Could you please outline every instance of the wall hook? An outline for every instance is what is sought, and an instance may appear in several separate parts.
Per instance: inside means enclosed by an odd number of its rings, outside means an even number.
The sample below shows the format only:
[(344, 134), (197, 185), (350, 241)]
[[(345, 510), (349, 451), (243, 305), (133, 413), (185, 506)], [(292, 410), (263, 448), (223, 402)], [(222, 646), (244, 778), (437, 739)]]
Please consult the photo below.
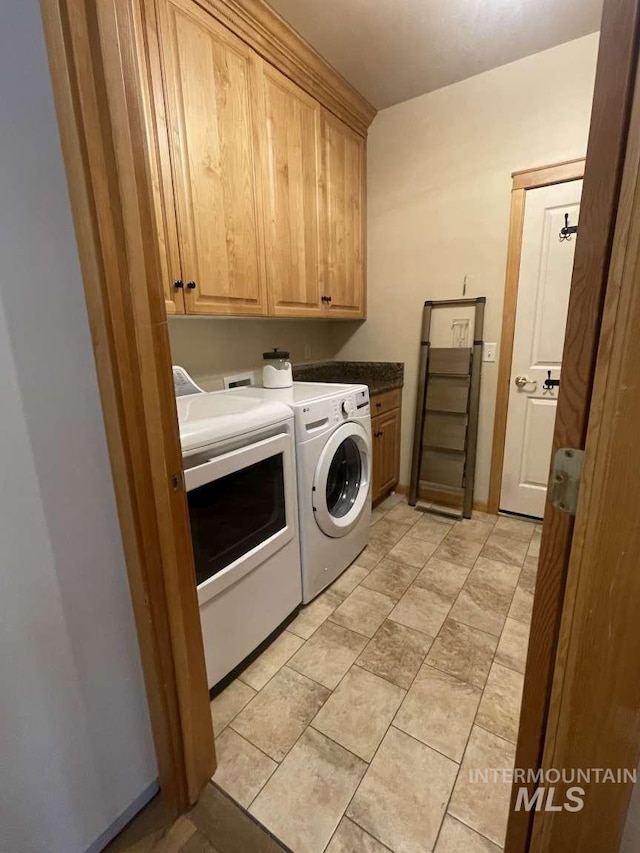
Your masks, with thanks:
[(569, 226), (569, 214), (565, 212), (564, 216), (565, 220), (565, 226), (560, 230), (559, 234), (559, 238), (560, 242), (565, 241), (570, 241), (573, 234), (577, 234), (578, 229), (578, 225)]

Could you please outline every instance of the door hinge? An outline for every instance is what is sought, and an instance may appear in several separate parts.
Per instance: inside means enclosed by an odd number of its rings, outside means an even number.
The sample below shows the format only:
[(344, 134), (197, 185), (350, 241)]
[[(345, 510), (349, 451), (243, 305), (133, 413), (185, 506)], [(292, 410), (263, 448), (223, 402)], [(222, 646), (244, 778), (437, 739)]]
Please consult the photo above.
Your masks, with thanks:
[(572, 515), (576, 515), (579, 490), (583, 465), (584, 450), (573, 448), (559, 448), (555, 454), (552, 467), (549, 488), (550, 501), (555, 508)]
[(170, 483), (172, 491), (175, 492), (181, 491), (186, 492), (186, 483), (183, 470), (179, 472), (172, 474), (170, 477)]

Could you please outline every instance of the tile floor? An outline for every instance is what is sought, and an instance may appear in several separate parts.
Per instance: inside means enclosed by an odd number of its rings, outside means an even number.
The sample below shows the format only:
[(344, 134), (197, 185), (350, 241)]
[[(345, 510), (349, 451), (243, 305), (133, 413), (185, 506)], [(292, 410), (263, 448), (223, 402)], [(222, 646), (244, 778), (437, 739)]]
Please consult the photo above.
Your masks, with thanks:
[(339, 579), (296, 617), (286, 630), (211, 704), (219, 762), (213, 781), (295, 853), (348, 853), (390, 850), (405, 853), (489, 853), (503, 847), (510, 790), (506, 784), (471, 782), (469, 770), (513, 767), (541, 527), (529, 522), (477, 513), (472, 519), (455, 522), (415, 510), (395, 494), (374, 510), (369, 546)]

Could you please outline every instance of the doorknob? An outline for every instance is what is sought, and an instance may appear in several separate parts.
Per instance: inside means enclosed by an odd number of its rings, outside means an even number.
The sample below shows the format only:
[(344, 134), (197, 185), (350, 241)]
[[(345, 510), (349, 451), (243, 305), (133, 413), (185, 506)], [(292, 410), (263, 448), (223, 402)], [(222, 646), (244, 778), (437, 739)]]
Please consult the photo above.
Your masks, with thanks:
[(516, 386), (520, 389), (524, 388), (528, 384), (537, 385), (537, 380), (530, 380), (527, 376), (519, 375), (514, 380)]

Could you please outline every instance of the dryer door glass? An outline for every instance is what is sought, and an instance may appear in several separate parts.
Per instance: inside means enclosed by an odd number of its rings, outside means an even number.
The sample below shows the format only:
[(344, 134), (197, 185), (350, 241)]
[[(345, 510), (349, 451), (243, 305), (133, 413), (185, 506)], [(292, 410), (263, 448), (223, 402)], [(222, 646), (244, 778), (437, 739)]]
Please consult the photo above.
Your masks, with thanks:
[(327, 509), (334, 518), (342, 518), (351, 510), (358, 496), (362, 477), (362, 464), (360, 452), (353, 438), (349, 437), (342, 441), (335, 453), (330, 465), (327, 477), (326, 494)]

